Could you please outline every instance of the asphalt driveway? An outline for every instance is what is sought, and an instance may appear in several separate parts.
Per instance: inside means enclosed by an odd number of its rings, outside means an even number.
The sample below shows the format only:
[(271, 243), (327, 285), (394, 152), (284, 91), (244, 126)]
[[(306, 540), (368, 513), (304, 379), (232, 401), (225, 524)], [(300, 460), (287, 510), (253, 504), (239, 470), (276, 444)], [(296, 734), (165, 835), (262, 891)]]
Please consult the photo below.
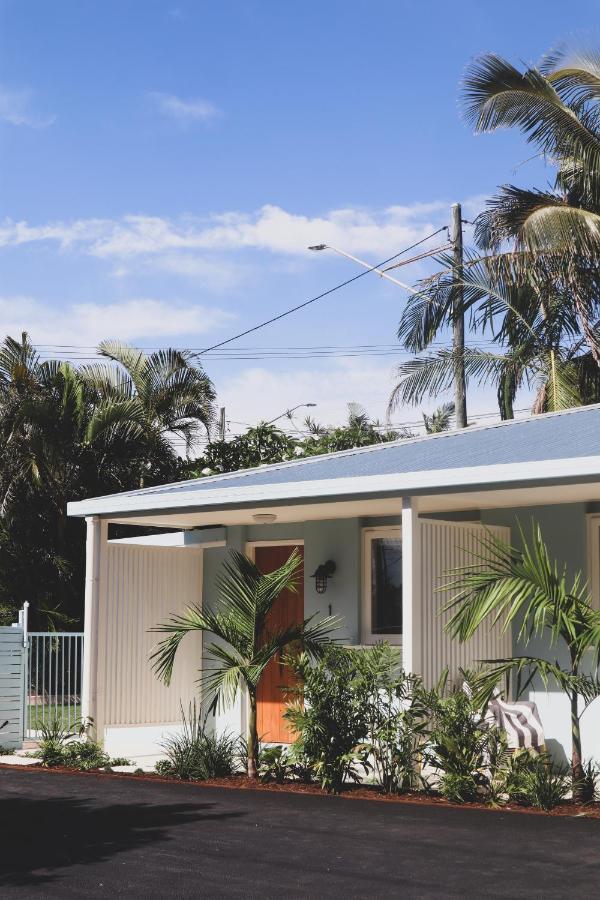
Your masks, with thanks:
[(277, 793), (243, 791), (1, 770), (0, 775), (0, 897), (5, 898), (189, 897), (280, 898), (287, 897), (401, 898), (502, 897), (586, 898), (596, 896), (600, 879), (600, 821), (425, 807)]

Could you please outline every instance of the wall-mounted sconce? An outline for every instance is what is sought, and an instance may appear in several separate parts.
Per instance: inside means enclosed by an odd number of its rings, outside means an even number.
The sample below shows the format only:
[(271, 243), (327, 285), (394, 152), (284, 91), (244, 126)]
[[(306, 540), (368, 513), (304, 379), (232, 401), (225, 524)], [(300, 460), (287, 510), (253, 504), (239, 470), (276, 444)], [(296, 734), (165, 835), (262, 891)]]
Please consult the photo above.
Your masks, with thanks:
[(315, 588), (317, 593), (322, 594), (326, 592), (328, 579), (331, 578), (336, 570), (336, 563), (329, 559), (328, 561), (318, 566), (317, 568), (311, 577), (315, 578)]

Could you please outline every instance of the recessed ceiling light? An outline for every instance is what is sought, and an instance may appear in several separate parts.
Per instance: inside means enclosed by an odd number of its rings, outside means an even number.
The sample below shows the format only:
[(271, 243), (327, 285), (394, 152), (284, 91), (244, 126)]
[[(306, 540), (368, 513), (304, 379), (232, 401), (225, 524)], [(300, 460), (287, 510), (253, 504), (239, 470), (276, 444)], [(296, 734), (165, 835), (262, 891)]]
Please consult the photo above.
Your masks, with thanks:
[(253, 521), (259, 524), (267, 524), (275, 522), (277, 519), (277, 515), (272, 513), (257, 513), (252, 515)]

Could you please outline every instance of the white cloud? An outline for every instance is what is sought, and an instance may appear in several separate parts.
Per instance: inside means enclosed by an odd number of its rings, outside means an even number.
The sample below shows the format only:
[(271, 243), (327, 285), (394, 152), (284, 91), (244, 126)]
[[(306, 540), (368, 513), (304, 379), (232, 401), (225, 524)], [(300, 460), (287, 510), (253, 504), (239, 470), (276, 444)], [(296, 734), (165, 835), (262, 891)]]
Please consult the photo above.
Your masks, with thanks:
[(52, 115), (43, 115), (36, 112), (32, 109), (32, 101), (33, 95), (31, 91), (27, 89), (16, 90), (0, 86), (0, 119), (12, 125), (36, 128), (46, 128), (55, 121), (56, 117)]
[[(299, 410), (295, 418), (299, 424), (307, 414), (325, 424), (338, 424), (347, 418), (347, 403), (356, 401), (374, 418), (385, 419), (387, 400), (393, 384), (393, 366), (389, 364), (378, 364), (366, 360), (334, 360), (329, 364), (311, 368), (299, 368), (284, 370), (253, 367), (245, 369), (232, 377), (219, 378), (220, 367), (209, 366), (218, 391), (220, 404), (226, 406), (227, 418), (235, 422), (254, 424), (258, 421), (274, 418), (287, 409), (301, 403), (316, 402), (316, 409)], [(410, 420), (418, 419), (418, 413), (413, 409), (407, 414)], [(232, 430), (243, 430), (242, 426), (232, 425)], [(281, 424), (287, 428), (286, 419)]]
[(35, 344), (73, 344), (81, 346), (95, 346), (102, 338), (114, 337), (127, 341), (158, 339), (162, 346), (166, 340), (208, 333), (229, 323), (233, 318), (232, 314), (218, 308), (143, 298), (105, 304), (79, 303), (60, 309), (55, 309), (30, 297), (0, 297), (0, 334), (18, 335), (23, 331), (29, 332)]
[(192, 251), (212, 252), (251, 249), (289, 255), (308, 255), (308, 245), (325, 243), (340, 247), (352, 253), (370, 253), (382, 258), (427, 235), (448, 221), (448, 205), (445, 201), (426, 204), (398, 205), (378, 210), (344, 208), (311, 217), (291, 212), (274, 205), (266, 205), (253, 213), (229, 212), (202, 218), (188, 216), (173, 220), (156, 216), (129, 215), (117, 220), (103, 219), (89, 219), (33, 225), (8, 219), (0, 226), (0, 245), (13, 245), (44, 241), (56, 241), (61, 248), (76, 248), (100, 258), (123, 259), (139, 256)]
[[(395, 382), (394, 366), (358, 359), (333, 360), (320, 368), (279, 371), (255, 367), (244, 369), (231, 378), (219, 378), (220, 369), (208, 363), (209, 371), (217, 388), (219, 404), (225, 406), (232, 434), (244, 431), (245, 425), (271, 419), (297, 404), (311, 402), (318, 403), (315, 409), (299, 409), (294, 418), (295, 425), (301, 429), (306, 414), (325, 425), (337, 425), (347, 420), (349, 402), (355, 402), (361, 405), (372, 419), (385, 423), (388, 398)], [(499, 419), (496, 394), (494, 388), (478, 388), (474, 385), (469, 394), (469, 414), (471, 422), (483, 424)], [(434, 399), (426, 399), (420, 407), (406, 406), (397, 409), (392, 416), (392, 424), (405, 424), (417, 434), (423, 431), (421, 409), (430, 412), (438, 405), (453, 398), (451, 391)], [(526, 407), (530, 399), (526, 391), (519, 395), (519, 406)], [(280, 419), (280, 425), (286, 431), (294, 428), (287, 419)]]
[(184, 99), (172, 94), (160, 92), (150, 92), (148, 96), (160, 113), (183, 124), (195, 122), (209, 122), (222, 115), (221, 111), (213, 104), (201, 98), (189, 99)]

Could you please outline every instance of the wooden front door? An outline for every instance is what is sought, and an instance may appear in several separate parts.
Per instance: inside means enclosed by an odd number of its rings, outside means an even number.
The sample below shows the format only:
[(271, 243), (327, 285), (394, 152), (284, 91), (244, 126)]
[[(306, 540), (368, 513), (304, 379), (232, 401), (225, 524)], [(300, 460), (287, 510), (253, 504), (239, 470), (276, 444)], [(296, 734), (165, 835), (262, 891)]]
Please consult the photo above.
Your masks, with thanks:
[[(259, 684), (257, 695), (257, 726), (260, 740), (269, 743), (287, 743), (293, 741), (293, 734), (288, 724), (283, 718), (286, 701), (286, 689), (294, 684), (294, 677), (289, 668), (277, 657), (270, 661)], [(266, 623), (266, 629), (274, 630), (304, 620), (303, 569), (299, 570), (297, 592), (287, 591), (282, 592), (272, 608)], [(303, 557), (303, 546), (280, 546), (273, 545), (255, 547), (255, 563), (262, 572), (267, 574), (282, 566), (289, 558), (295, 548)]]

